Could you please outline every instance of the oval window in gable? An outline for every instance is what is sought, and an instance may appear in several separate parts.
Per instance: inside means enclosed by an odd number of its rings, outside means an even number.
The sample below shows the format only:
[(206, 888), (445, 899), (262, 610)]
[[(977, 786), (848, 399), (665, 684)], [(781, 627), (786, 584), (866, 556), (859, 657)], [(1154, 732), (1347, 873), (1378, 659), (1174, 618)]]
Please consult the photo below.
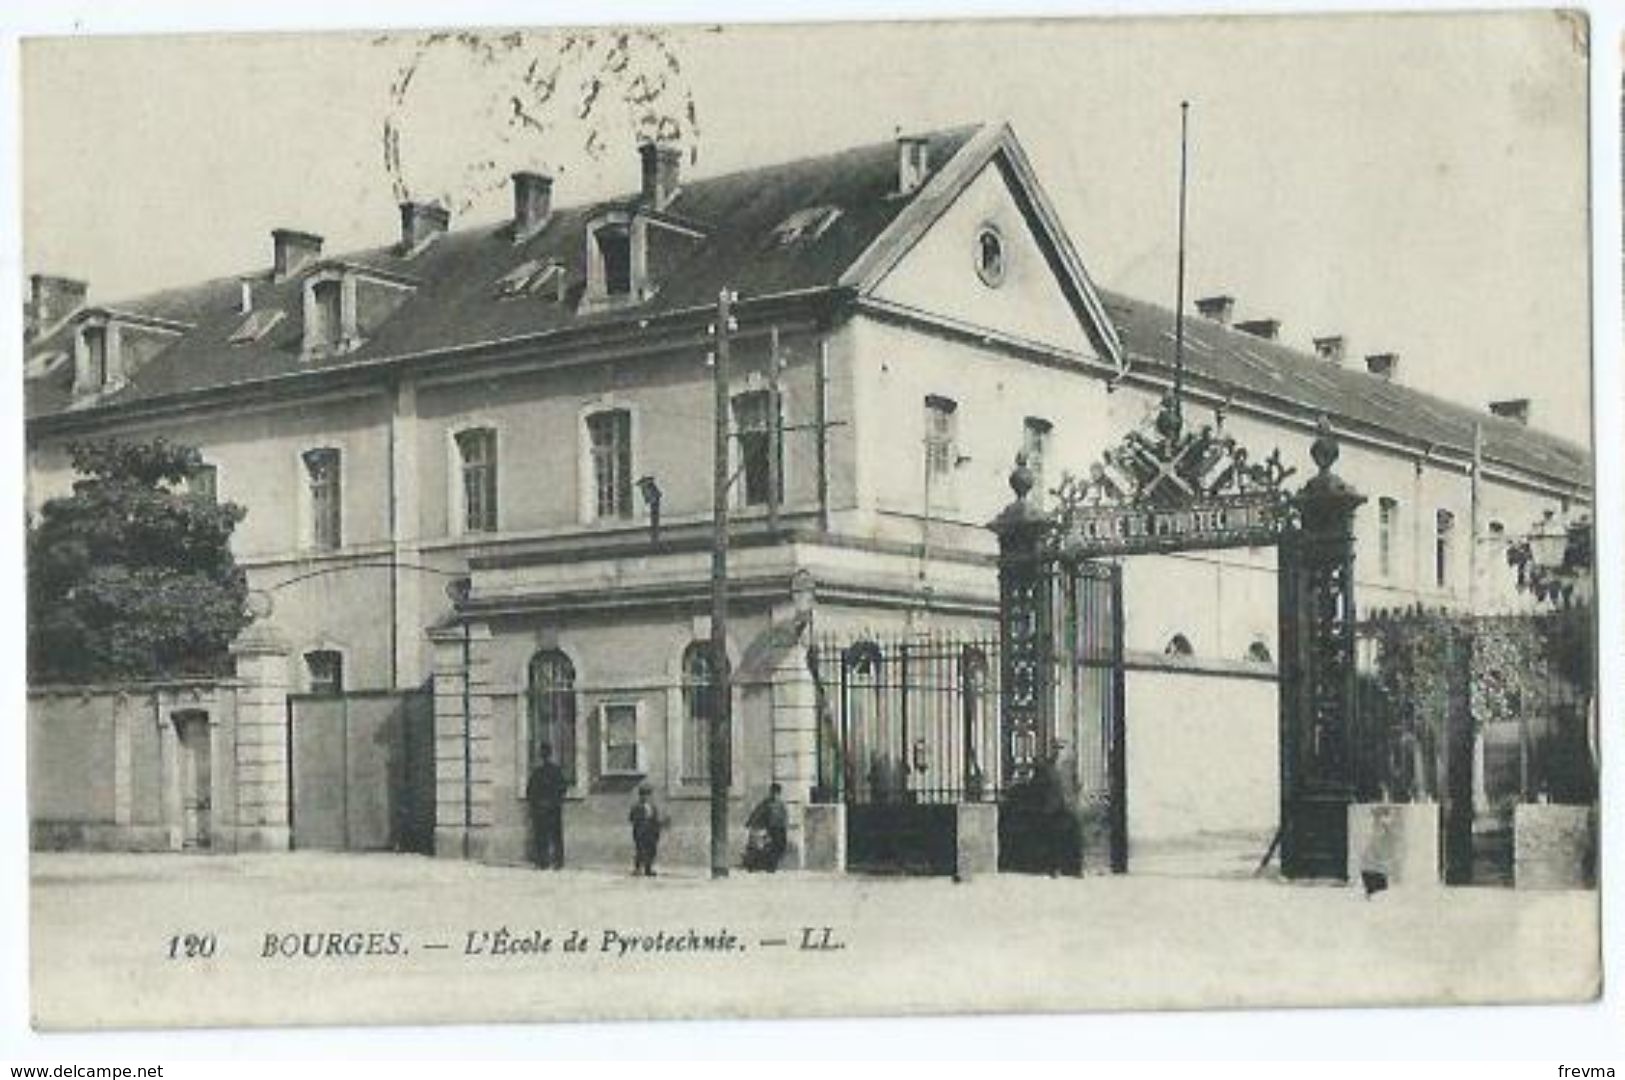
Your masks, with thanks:
[(983, 283), (990, 287), (998, 287), (1006, 278), (1008, 257), (1002, 235), (996, 227), (986, 223), (978, 230), (974, 252), (976, 271)]

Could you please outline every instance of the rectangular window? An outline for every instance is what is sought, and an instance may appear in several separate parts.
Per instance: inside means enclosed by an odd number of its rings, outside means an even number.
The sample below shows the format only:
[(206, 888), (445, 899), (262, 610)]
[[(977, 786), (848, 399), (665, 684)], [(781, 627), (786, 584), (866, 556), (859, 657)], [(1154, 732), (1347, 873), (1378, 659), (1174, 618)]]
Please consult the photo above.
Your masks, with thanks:
[(310, 514), (310, 542), (312, 547), (321, 550), (333, 550), (342, 546), (342, 497), (340, 475), (340, 451), (333, 448), (321, 448), (308, 451), (303, 455), (308, 478), (308, 495)]
[(1436, 514), (1435, 571), (1436, 584), (1438, 588), (1443, 589), (1449, 586), (1451, 579), (1452, 546), (1455, 517), (1449, 510), (1439, 509)]
[(497, 455), (496, 432), (489, 428), (478, 428), (457, 433), (456, 440), (460, 459), (463, 503), (463, 527), (465, 532), (492, 532), (497, 530)]
[(957, 421), (957, 403), (951, 399), (931, 394), (925, 398), (925, 443), (926, 469), (928, 480), (933, 483), (944, 482), (952, 477), (956, 456), (955, 446)]
[(597, 518), (630, 518), (632, 514), (631, 414), (623, 408), (594, 413), (587, 420)]
[(1047, 489), (1045, 479), (1045, 464), (1049, 451), (1053, 427), (1051, 421), (1038, 417), (1027, 417), (1024, 421), (1022, 450), (1028, 467), (1034, 478), (1033, 495), (1040, 505)]
[(767, 391), (752, 391), (733, 397), (733, 410), (738, 452), (738, 472), (742, 503), (747, 506), (764, 505), (771, 501), (783, 502), (782, 426), (779, 446), (775, 448), (772, 412), (772, 395)]
[(107, 341), (107, 329), (101, 326), (89, 326), (83, 330), (83, 339), (86, 352), (90, 382), (93, 387), (100, 388), (107, 385), (109, 377)]
[(953, 399), (929, 394), (925, 399), (924, 471), (925, 483), (922, 512), (928, 520), (937, 508), (952, 508), (957, 502), (954, 480), (958, 467), (963, 461), (957, 450), (957, 404)]
[(342, 331), (342, 295), (341, 282), (336, 280), (318, 282), (312, 286), (314, 324), (310, 329), (308, 340), (314, 346), (324, 348), (336, 348), (340, 342)]
[(342, 694), (344, 689), (343, 655), (335, 650), (318, 650), (306, 654), (305, 659), (308, 689), (311, 694), (334, 695)]
[(187, 479), (188, 492), (192, 495), (210, 502), (217, 502), (217, 467), (205, 464), (197, 467)]
[(639, 729), (639, 707), (633, 702), (604, 703), (600, 708), (602, 727), (603, 773), (607, 775), (635, 775), (643, 772), (643, 755)]
[(1396, 500), (1383, 496), (1378, 503), (1378, 573), (1384, 579), (1393, 577), (1394, 557), (1398, 525), (1398, 505)]

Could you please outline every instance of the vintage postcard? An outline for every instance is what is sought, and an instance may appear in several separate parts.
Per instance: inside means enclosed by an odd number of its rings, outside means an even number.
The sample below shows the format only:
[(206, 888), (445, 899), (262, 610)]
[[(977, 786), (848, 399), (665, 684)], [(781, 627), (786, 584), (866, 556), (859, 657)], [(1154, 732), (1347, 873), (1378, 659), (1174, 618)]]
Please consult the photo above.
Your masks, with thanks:
[(1588, 26), (1582, 14), (1532, 13), (399, 30), (359, 33), (28, 38), (22, 45), (29, 881), (33, 1020), (40, 1030), (1591, 1001), (1600, 991), (1588, 193)]

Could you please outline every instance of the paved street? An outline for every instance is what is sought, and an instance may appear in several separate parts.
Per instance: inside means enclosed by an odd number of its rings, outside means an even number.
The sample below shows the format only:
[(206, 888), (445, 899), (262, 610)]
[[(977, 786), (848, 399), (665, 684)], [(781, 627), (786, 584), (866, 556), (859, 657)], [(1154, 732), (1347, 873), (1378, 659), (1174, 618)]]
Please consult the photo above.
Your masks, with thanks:
[(1002, 1010), (1548, 1000), (1588, 997), (1596, 986), (1595, 893), (1519, 894), (1499, 889), (1395, 891), (1366, 902), (1355, 888), (1166, 876), (1071, 879), (987, 877), (969, 881), (742, 875), (714, 883), (692, 869), (645, 881), (590, 870), (549, 873), (400, 856), (298, 853), (283, 856), (35, 855), (32, 863), (33, 987), (36, 1025), (50, 1027), (530, 1020), (622, 1016), (740, 1016), (769, 1006), (804, 1015)]

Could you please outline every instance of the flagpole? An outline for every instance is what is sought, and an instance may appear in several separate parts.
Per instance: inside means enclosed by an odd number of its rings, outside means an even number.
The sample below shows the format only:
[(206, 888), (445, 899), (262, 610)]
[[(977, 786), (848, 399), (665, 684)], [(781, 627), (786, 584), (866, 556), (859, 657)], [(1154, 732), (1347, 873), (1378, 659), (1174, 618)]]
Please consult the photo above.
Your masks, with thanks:
[(1177, 271), (1175, 315), (1175, 366), (1173, 392), (1175, 416), (1182, 419), (1182, 401), (1184, 378), (1184, 330), (1185, 308), (1184, 300), (1185, 282), (1186, 248), (1188, 125), (1189, 101), (1181, 101), (1181, 130)]

